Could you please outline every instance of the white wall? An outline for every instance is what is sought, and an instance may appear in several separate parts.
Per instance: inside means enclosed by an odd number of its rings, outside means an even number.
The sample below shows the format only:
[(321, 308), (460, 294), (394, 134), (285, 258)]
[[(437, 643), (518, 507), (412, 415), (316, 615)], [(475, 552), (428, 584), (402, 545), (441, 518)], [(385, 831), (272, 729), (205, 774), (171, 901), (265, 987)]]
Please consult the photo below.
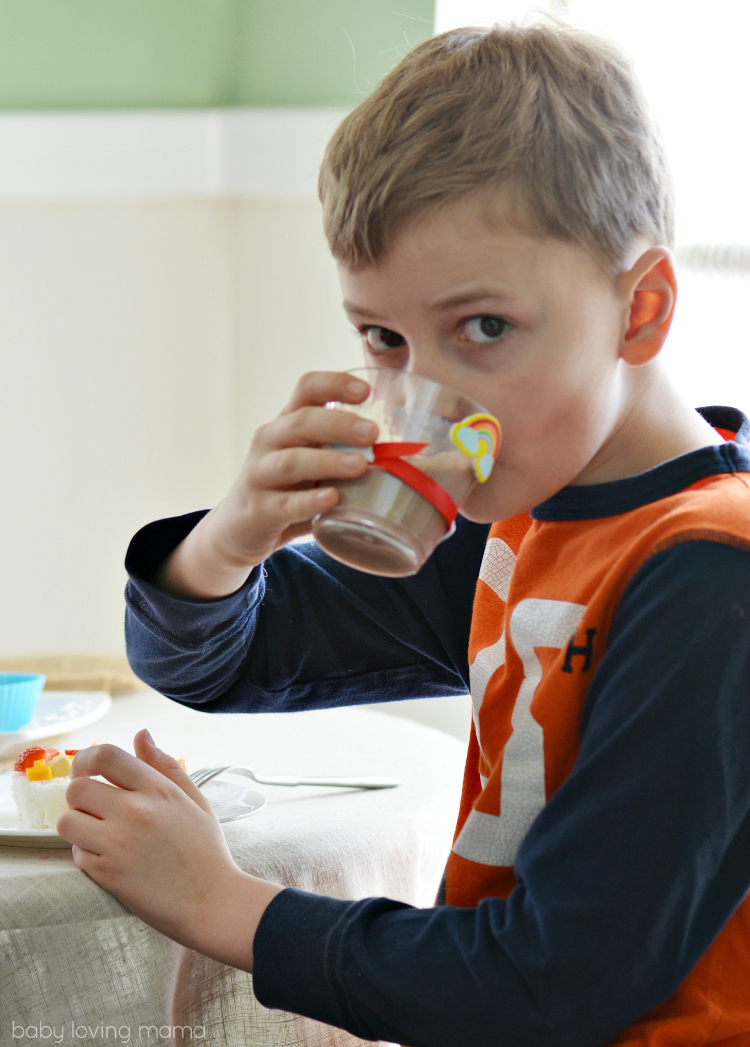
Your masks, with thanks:
[(54, 650), (122, 650), (122, 560), (129, 536), (147, 520), (213, 504), (225, 490), (242, 459), (252, 430), (282, 407), (298, 374), (314, 366), (347, 367), (358, 363), (356, 344), (339, 314), (334, 267), (324, 251), (315, 201), (133, 201), (0, 203), (0, 338), (4, 400), (0, 416), (0, 475), (6, 508), (0, 539), (0, 650), (6, 653)]
[(240, 466), (257, 424), (275, 416), (288, 400), (298, 377), (307, 371), (321, 369), (345, 369), (363, 365), (358, 340), (341, 307), (341, 295), (335, 266), (324, 241), (318, 200), (244, 199), (237, 204), (235, 223), (234, 289), (236, 297), (236, 330), (233, 398), (234, 412), (233, 469)]
[[(205, 112), (185, 113), (124, 113), (0, 114), (0, 364), (3, 396), (0, 417), (0, 476), (6, 509), (0, 536), (0, 653), (123, 650), (123, 555), (132, 532), (151, 519), (213, 504), (224, 492), (238, 466), (250, 432), (283, 402), (304, 355), (327, 359), (332, 313), (342, 329), (335, 297), (335, 275), (319, 234), (313, 176), (336, 113)], [(277, 318), (294, 317), (302, 326), (308, 313), (306, 344), (291, 329), (283, 336)], [(258, 197), (271, 186), (280, 198), (267, 203)], [(294, 284), (296, 310), (283, 280)], [(282, 353), (297, 355), (281, 367)], [(332, 366), (344, 362), (333, 352)]]
[(9, 653), (58, 650), (115, 651), (122, 649), (122, 560), (129, 535), (148, 519), (212, 503), (229, 479), (230, 429), (226, 410), (232, 355), (227, 247), (231, 214), (227, 204), (200, 202), (41, 202), (0, 204), (0, 346), (3, 396), (0, 414), (0, 475), (6, 510), (0, 536), (0, 652)]

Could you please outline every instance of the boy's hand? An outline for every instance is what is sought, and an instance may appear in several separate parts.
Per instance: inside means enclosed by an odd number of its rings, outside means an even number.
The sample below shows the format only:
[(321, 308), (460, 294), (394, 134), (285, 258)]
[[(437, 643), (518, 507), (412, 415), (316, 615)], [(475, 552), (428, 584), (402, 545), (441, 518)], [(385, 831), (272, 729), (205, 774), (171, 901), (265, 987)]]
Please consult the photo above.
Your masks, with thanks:
[(325, 403), (334, 400), (352, 404), (362, 403), (370, 390), (366, 383), (345, 373), (313, 372), (301, 378), (288, 405), (275, 420), (257, 430), (242, 471), (226, 497), (197, 526), (157, 570), (153, 583), (177, 595), (206, 599), (223, 597), (241, 588), (253, 568), (292, 539), (309, 532), (311, 517), (332, 508), (340, 498), (337, 490), (330, 486), (315, 486), (326, 481), (361, 477), (369, 465), (362, 454), (334, 450), (325, 445), (336, 444), (365, 448), (377, 439), (377, 426), (348, 411), (326, 410)]
[[(112, 745), (93, 746), (79, 751), (74, 760), (66, 798), (70, 809), (59, 817), (56, 831), (73, 844), (73, 858), (77, 865), (101, 886), (116, 896), (131, 912), (170, 938), (230, 965), (252, 971), (252, 947), (255, 930), (266, 906), (282, 887), (244, 874), (233, 860), (212, 807), (174, 759), (157, 749), (147, 731), (141, 731), (133, 740), (137, 758)], [(99, 774), (113, 785), (93, 779)]]

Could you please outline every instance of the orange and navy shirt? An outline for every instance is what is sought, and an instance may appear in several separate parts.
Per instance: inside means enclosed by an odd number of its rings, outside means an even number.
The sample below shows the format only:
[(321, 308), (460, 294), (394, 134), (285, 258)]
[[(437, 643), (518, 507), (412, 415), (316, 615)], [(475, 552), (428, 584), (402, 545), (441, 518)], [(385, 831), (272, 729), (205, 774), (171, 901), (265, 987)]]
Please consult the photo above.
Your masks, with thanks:
[[(745, 624), (750, 598), (732, 605), (704, 606), (706, 647), (693, 619), (703, 594), (655, 620), (644, 605), (644, 623), (637, 623), (638, 589), (658, 588), (665, 552), (672, 550), (687, 563), (698, 548), (727, 547), (750, 552), (750, 476), (744, 456), (725, 446), (726, 471), (701, 473), (700, 459), (713, 457), (713, 448), (667, 464), (661, 473), (673, 475), (672, 488), (654, 501), (641, 475), (613, 485), (567, 489), (533, 512), (492, 526), (479, 575), (470, 642), (470, 668), (473, 726), (458, 828), (446, 871), (445, 902), (470, 907), (492, 895), (508, 898), (518, 884), (533, 906), (533, 863), (561, 858), (557, 871), (565, 884), (602, 844), (601, 834), (609, 817), (609, 885), (591, 884), (615, 910), (620, 891), (633, 950), (633, 978), (638, 968), (638, 954), (653, 947), (649, 924), (679, 903), (679, 886), (663, 889), (663, 911), (640, 911), (632, 887), (648, 877), (659, 879), (659, 852), (670, 846), (669, 825), (662, 822), (660, 844), (649, 839), (650, 802), (659, 807), (669, 803), (675, 819), (697, 818), (707, 838), (692, 856), (692, 864), (715, 861), (714, 876), (727, 856), (711, 848), (710, 836), (720, 834), (726, 848), (739, 845), (748, 867), (729, 896), (737, 906), (704, 954), (690, 971), (677, 955), (671, 959), (685, 976), (669, 996), (611, 1041), (629, 1045), (750, 1044), (750, 825), (745, 821), (739, 840), (721, 824), (725, 805), (701, 813), (701, 797), (684, 784), (684, 776), (701, 777), (701, 762), (710, 765), (717, 787), (730, 788), (716, 751), (711, 752), (712, 730), (738, 731), (737, 746), (747, 745), (750, 691), (740, 696), (734, 720), (711, 723), (716, 713), (669, 686), (675, 661), (695, 674), (694, 686), (711, 676), (704, 702), (709, 703), (728, 666), (710, 662), (711, 632)], [(692, 738), (690, 751), (673, 760), (665, 752), (663, 766), (641, 766), (639, 756), (663, 701), (674, 718), (706, 716), (706, 736)], [(690, 891), (682, 902), (684, 923), (701, 918), (688, 907), (698, 902)], [(587, 934), (586, 924), (563, 917), (571, 935)], [(602, 905), (598, 918), (611, 921), (614, 947), (618, 921)], [(679, 727), (661, 744), (687, 744)], [(617, 620), (626, 591), (630, 622)], [(652, 795), (633, 779), (651, 774)], [(641, 831), (623, 833), (620, 851), (615, 843), (620, 825)], [(692, 624), (681, 647), (681, 615)], [(606, 795), (597, 798), (594, 790), (608, 777)], [(651, 657), (639, 659), (638, 645), (651, 647)], [(734, 440), (736, 433), (718, 427), (724, 438)], [(735, 656), (748, 657), (746, 641)]]
[(129, 655), (141, 678), (176, 700), (212, 711), (271, 711), (472, 690), (474, 716), (457, 831), (446, 869), (445, 904), (422, 910), (387, 898), (344, 901), (289, 888), (274, 897), (255, 936), (254, 988), (261, 1002), (345, 1028), (364, 1039), (424, 1045), (507, 1047), (703, 1047), (750, 1047), (750, 456), (747, 420), (731, 408), (703, 412), (727, 439), (615, 483), (565, 489), (527, 515), (486, 529), (462, 521), (454, 538), (442, 544), (420, 574), (405, 580), (377, 579), (340, 566), (311, 544), (281, 549), (236, 595), (207, 603), (180, 600), (150, 586), (149, 573), (197, 521), (200, 515), (148, 525), (130, 545), (127, 631)]

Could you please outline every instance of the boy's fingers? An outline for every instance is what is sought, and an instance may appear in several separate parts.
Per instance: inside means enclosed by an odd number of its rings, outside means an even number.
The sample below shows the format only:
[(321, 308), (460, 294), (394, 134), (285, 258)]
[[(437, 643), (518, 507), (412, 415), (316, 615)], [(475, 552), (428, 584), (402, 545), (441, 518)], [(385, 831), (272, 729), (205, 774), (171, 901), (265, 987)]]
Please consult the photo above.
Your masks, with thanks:
[(314, 404), (322, 406), (329, 401), (336, 400), (349, 403), (358, 403), (365, 399), (369, 391), (367, 383), (351, 375), (340, 372), (310, 372), (300, 379), (289, 402), (282, 412), (284, 414), (295, 411), (304, 406)]
[[(300, 537), (309, 536), (311, 531), (310, 517), (308, 517), (300, 523), (294, 523), (285, 528), (280, 537), (280, 547), (289, 543)], [(332, 495), (330, 503), (317, 508), (316, 512), (323, 512), (334, 506), (338, 499), (338, 492), (329, 489)]]
[(113, 784), (125, 789), (132, 790), (143, 787), (148, 782), (150, 775), (139, 760), (115, 745), (103, 744), (80, 749), (74, 758), (70, 774), (71, 779), (83, 776), (101, 776)]
[(107, 784), (87, 776), (78, 776), (71, 781), (66, 791), (66, 801), (70, 809), (80, 811), (99, 819), (106, 817), (111, 812), (113, 803), (120, 797), (133, 791), (128, 789), (120, 791)]
[(142, 790), (147, 791), (159, 780), (154, 777), (157, 772), (174, 782), (195, 802), (204, 810), (212, 811), (211, 806), (174, 759), (155, 747), (152, 739), (143, 737), (149, 732), (141, 731), (136, 737), (136, 757), (111, 744), (93, 746), (80, 750), (74, 759), (70, 774), (72, 778), (101, 776), (114, 785), (129, 791)]
[(100, 821), (88, 814), (70, 808), (57, 818), (56, 830), (61, 837), (84, 851), (99, 855), (102, 851), (102, 826)]
[(165, 753), (157, 747), (147, 729), (143, 729), (134, 737), (134, 748), (137, 758), (147, 764), (173, 782), (197, 804), (205, 810), (212, 811), (210, 803), (192, 781), (187, 773), (175, 758)]
[(284, 530), (297, 524), (309, 523), (311, 519), (319, 513), (326, 512), (339, 502), (340, 494), (334, 487), (324, 487), (305, 491), (283, 492), (269, 495), (270, 504), (268, 510), (268, 515), (272, 517), (275, 522), (274, 530), (280, 529)]
[(330, 449), (317, 449), (300, 447), (270, 452), (257, 462), (253, 470), (253, 482), (261, 487), (271, 490), (287, 487), (291, 488), (303, 483), (310, 484), (324, 480), (344, 479), (361, 476), (367, 470), (368, 462), (364, 455), (356, 451), (341, 451)]
[(378, 428), (374, 422), (351, 411), (331, 410), (320, 407), (304, 406), (293, 412), (283, 414), (257, 431), (255, 442), (256, 450), (263, 451), (299, 447), (318, 447), (322, 445), (340, 443), (365, 447), (377, 440)]

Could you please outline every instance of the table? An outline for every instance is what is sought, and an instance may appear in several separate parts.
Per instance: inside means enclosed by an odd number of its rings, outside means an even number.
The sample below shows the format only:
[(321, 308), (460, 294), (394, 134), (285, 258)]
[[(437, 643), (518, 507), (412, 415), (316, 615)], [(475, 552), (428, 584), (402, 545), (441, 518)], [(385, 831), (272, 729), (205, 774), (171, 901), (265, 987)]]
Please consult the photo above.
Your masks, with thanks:
[[(286, 714), (207, 714), (176, 705), (151, 690), (113, 699), (112, 708), (100, 722), (64, 738), (69, 749), (107, 740), (131, 751), (134, 732), (146, 725), (160, 748), (186, 759), (189, 769), (220, 763), (244, 763), (263, 773), (374, 774), (400, 778), (403, 784), (394, 790), (370, 791), (256, 786), (269, 800), (263, 812), (223, 827), (234, 858), (247, 872), (287, 885), (349, 899), (383, 895), (420, 906), (432, 905), (451, 843), (458, 806), (465, 748), (457, 739), (403, 718), (353, 708)], [(137, 1047), (202, 1042), (222, 1047), (352, 1047), (366, 1042), (335, 1028), (305, 1018), (263, 1008), (253, 996), (251, 976), (176, 945), (140, 921), (74, 866), (69, 850), (40, 850), (0, 846), (0, 1043), (102, 1046), (127, 1042)]]

